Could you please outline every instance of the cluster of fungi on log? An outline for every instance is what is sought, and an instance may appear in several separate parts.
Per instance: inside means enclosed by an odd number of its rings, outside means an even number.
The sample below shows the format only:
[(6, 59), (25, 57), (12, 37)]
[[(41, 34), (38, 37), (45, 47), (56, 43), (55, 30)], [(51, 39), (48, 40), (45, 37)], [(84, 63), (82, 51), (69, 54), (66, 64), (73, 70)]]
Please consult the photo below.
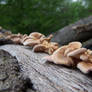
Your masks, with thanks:
[(65, 65), (71, 67), (76, 67), (82, 71), (82, 72), (86, 74), (90, 72), (91, 70), (92, 72), (92, 51), (88, 49), (82, 47), (82, 44), (79, 42), (71, 42), (67, 45), (65, 45), (61, 47), (59, 47), (58, 43), (54, 42), (51, 42), (51, 37), (52, 39), (53, 35), (51, 35), (47, 37), (44, 35), (40, 33), (36, 32), (30, 33), (30, 35), (25, 34), (23, 35), (19, 33), (17, 34), (13, 34), (10, 32), (6, 32), (2, 33), (4, 34), (0, 33), (0, 38), (3, 37), (7, 39), (13, 40), (12, 41), (16, 44), (23, 44), (21, 45), (32, 47), (34, 52), (44, 52), (49, 54), (51, 56), (47, 56), (42, 59), (42, 60), (44, 59), (45, 61), (49, 61), (54, 63), (57, 64)]
[(58, 43), (52, 42), (50, 42), (50, 41), (53, 36), (54, 35), (51, 35), (47, 37), (44, 35), (40, 33), (36, 32), (30, 33), (29, 36), (26, 34), (23, 35), (19, 33), (17, 34), (13, 34), (10, 32), (5, 32), (3, 33), (4, 34), (0, 33), (0, 38), (2, 38), (2, 37), (9, 40), (13, 41), (13, 43), (18, 44), (20, 44), (26, 46), (32, 47), (34, 52), (44, 52), (50, 54), (51, 54), (56, 50), (60, 47), (59, 46)]
[(44, 57), (43, 60), (46, 61), (54, 62), (55, 64), (59, 64), (71, 67), (77, 67), (81, 71), (86, 74), (90, 72), (91, 70), (92, 72), (92, 51), (88, 49), (82, 47), (82, 44), (79, 42), (72, 42), (67, 45), (61, 47), (55, 51), (52, 55)]

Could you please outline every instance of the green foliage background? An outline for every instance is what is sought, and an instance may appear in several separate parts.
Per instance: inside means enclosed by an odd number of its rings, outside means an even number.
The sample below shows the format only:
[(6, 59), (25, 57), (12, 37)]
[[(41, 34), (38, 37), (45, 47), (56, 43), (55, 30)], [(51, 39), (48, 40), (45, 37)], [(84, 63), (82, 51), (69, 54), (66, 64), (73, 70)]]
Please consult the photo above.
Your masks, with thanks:
[(90, 15), (92, 15), (92, 0), (77, 0), (76, 2), (72, 2), (72, 0), (0, 0), (0, 25), (4, 28), (12, 30), (13, 33), (17, 33), (19, 32), (23, 34), (25, 33), (29, 34), (30, 32), (37, 31), (42, 33), (47, 34), (54, 32), (71, 23), (73, 23), (78, 20), (82, 18), (86, 17)]

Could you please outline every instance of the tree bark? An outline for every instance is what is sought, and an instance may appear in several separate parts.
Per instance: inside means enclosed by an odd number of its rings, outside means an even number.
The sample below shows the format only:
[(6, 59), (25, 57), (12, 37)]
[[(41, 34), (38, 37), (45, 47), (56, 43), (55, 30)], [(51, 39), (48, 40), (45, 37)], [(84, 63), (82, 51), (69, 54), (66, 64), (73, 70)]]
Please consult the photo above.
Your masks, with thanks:
[(13, 57), (7, 52), (3, 50), (0, 50), (0, 92), (21, 92), (25, 91), (26, 88), (25, 83), (26, 85), (26, 80), (24, 80), (24, 78), (22, 76), (22, 72), (21, 74), (17, 59)]
[[(56, 65), (52, 63), (48, 63), (42, 64), (43, 61), (40, 60), (45, 56), (47, 56), (47, 54), (43, 53), (35, 53), (29, 48), (23, 46), (15, 45), (3, 45), (5, 46), (1, 46), (0, 49), (2, 49), (8, 52), (14, 57), (16, 57), (17, 60), (20, 67), (21, 71), (26, 78), (31, 80), (30, 81), (29, 85), (29, 87), (31, 83), (32, 84), (31, 86), (34, 90), (32, 91), (41, 92), (92, 92), (92, 77), (90, 74), (90, 76), (82, 74), (79, 70), (65, 67), (60, 65)], [(28, 92), (32, 92), (31, 87)]]
[[(64, 45), (67, 44), (72, 41), (79, 41), (83, 42), (91, 38), (92, 38), (92, 16), (89, 17), (84, 19), (83, 19), (75, 23), (65, 27), (62, 29), (61, 29), (52, 35), (54, 35), (54, 38), (53, 36), (52, 41), (58, 42), (60, 45)], [(73, 27), (77, 27), (74, 29)], [(80, 26), (78, 27), (75, 26)]]

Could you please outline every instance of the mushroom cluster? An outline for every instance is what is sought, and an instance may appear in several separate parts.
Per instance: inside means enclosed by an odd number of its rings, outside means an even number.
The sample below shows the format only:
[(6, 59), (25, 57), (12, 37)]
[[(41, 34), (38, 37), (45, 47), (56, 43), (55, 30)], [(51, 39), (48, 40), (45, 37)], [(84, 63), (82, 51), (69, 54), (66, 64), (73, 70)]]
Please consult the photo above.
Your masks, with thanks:
[(32, 33), (28, 36), (24, 37), (23, 41), (22, 39), (23, 45), (33, 47), (33, 51), (36, 52), (44, 52), (50, 54), (52, 54), (57, 48), (58, 50), (59, 45), (57, 44), (59, 43), (51, 42), (50, 41), (53, 36), (51, 35), (47, 37), (46, 36), (42, 34), (37, 32), (34, 32)]
[(53, 35), (50, 35), (47, 37), (44, 35), (40, 33), (36, 32), (30, 33), (29, 35), (25, 34), (23, 35), (19, 33), (17, 34), (13, 34), (10, 32), (4, 32), (3, 36), (1, 32), (0, 35), (0, 37), (6, 37), (4, 38), (12, 40), (15, 44), (23, 44), (21, 45), (32, 47), (34, 52), (44, 52), (49, 54), (50, 55), (43, 58), (45, 61), (49, 61), (55, 63), (55, 64), (59, 64), (64, 65), (70, 67), (77, 67), (81, 71), (86, 74), (90, 72), (91, 70), (92, 72), (92, 51), (88, 49), (82, 47), (82, 44), (79, 42), (72, 42), (67, 45), (65, 45), (59, 48), (59, 47), (58, 43), (54, 42), (51, 42), (51, 37), (52, 39)]
[(52, 62), (56, 64), (59, 64), (64, 65), (70, 67), (77, 67), (81, 71), (86, 74), (90, 72), (91, 70), (92, 72), (92, 51), (82, 47), (82, 44), (79, 42), (72, 42), (67, 45), (61, 47), (56, 50), (52, 55), (44, 57), (43, 59), (46, 61), (48, 61)]
[(7, 37), (6, 38), (11, 40), (16, 44), (23, 44), (21, 45), (32, 47), (34, 52), (44, 52), (50, 54), (52, 54), (55, 50), (59, 48), (59, 47), (58, 43), (52, 42), (51, 41), (51, 37), (52, 39), (53, 35), (49, 35), (47, 38), (46, 36), (42, 34), (37, 32), (32, 32), (34, 33), (30, 33), (29, 36), (26, 34), (23, 35), (19, 33), (17, 34), (7, 33), (3, 34)]

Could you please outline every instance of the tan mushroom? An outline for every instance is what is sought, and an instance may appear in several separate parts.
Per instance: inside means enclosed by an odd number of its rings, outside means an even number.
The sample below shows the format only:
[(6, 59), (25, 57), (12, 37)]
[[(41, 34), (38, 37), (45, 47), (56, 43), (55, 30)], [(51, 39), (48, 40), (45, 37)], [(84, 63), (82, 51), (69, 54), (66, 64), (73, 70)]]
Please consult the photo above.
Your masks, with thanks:
[(32, 39), (40, 39), (42, 37), (46, 37), (44, 35), (38, 32), (32, 32), (34, 33), (30, 33), (29, 37)]
[(77, 68), (81, 70), (79, 71), (81, 71), (86, 74), (87, 74), (92, 71), (92, 63), (90, 62), (81, 62), (77, 64)]
[(64, 56), (64, 53), (67, 47), (68, 46), (65, 46), (61, 47), (54, 52), (51, 56), (44, 57), (43, 59), (48, 60), (46, 61), (50, 61), (56, 64), (59, 64), (69, 66), (74, 66), (74, 62), (73, 62), (72, 58)]
[(44, 43), (44, 40), (46, 42), (50, 42), (51, 38), (52, 40), (53, 35), (52, 34), (47, 37), (41, 37), (40, 41), (41, 39), (41, 43)]
[(28, 38), (29, 39), (25, 39), (25, 41), (23, 43), (24, 46), (28, 46), (33, 47), (36, 45), (40, 44), (40, 40), (35, 40)]
[(28, 39), (30, 39), (30, 37), (29, 36), (25, 34), (25, 36), (24, 34), (21, 40), (22, 44), (23, 43)]
[(15, 43), (18, 44), (22, 44), (21, 41), (23, 35), (19, 33), (17, 34), (11, 34), (7, 36), (6, 35), (6, 39), (10, 39), (11, 40)]
[(76, 56), (81, 54), (87, 51), (87, 49), (85, 48), (81, 48), (77, 49), (73, 51), (71, 51), (71, 52), (67, 54), (67, 56), (72, 57), (76, 57)]
[[(34, 32), (32, 33), (28, 36), (24, 37), (22, 41), (23, 43), (23, 45), (28, 46), (34, 47), (35, 45), (42, 44), (44, 42), (41, 40), (45, 40), (43, 41), (45, 42), (47, 38), (42, 34), (37, 32)], [(35, 49), (37, 47), (36, 45)]]
[(35, 47), (33, 46), (37, 45), (41, 43), (40, 39), (37, 38), (39, 38), (43, 35), (37, 32), (33, 32), (35, 33), (31, 33), (29, 36), (25, 35), (22, 41), (23, 45), (26, 46)]
[(85, 61), (89, 60), (88, 59), (88, 55), (87, 54), (84, 54), (80, 55), (80, 60)]
[(66, 56), (69, 52), (73, 51), (82, 47), (82, 44), (79, 42), (71, 42), (70, 44), (69, 42), (67, 49), (65, 51), (64, 55)]
[(39, 45), (34, 46), (33, 51), (36, 52), (45, 52), (47, 48), (42, 44), (37, 44)]
[(46, 41), (45, 41), (41, 44), (37, 44), (39, 45), (34, 46), (33, 51), (36, 52), (45, 52), (49, 54), (52, 54), (57, 48), (58, 50), (58, 44), (53, 42), (49, 43)]
[(75, 50), (67, 54), (67, 56), (74, 57), (83, 61), (91, 61), (92, 63), (92, 58), (91, 51), (90, 51), (85, 48), (82, 48)]

